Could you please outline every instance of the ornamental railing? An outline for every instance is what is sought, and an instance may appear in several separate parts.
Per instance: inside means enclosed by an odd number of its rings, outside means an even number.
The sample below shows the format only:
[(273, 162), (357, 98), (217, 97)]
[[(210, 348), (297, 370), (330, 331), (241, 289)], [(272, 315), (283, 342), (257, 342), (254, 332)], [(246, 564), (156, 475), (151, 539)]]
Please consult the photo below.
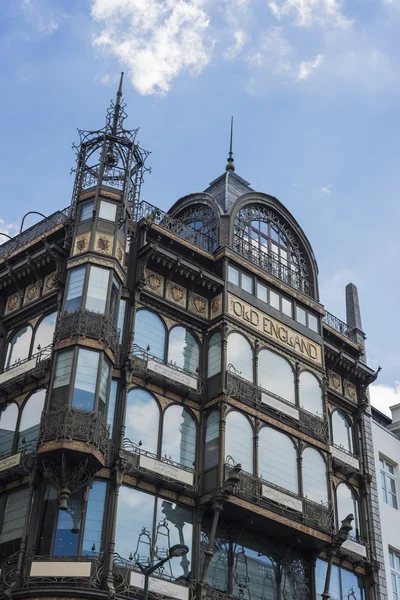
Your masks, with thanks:
[(16, 362), (11, 365), (0, 374), (0, 386), (3, 392), (8, 393), (13, 392), (30, 383), (35, 382), (49, 374), (50, 370), (53, 345), (50, 345), (38, 351), (38, 352), (27, 358)]
[[(36, 555), (29, 552), (24, 561), (22, 584), (22, 588), (36, 588), (59, 585), (82, 588), (99, 589), (102, 587), (104, 557), (102, 553), (92, 556), (52, 556)], [(64, 563), (69, 564), (62, 568)]]
[[(53, 349), (53, 344), (49, 344), (49, 345), (41, 349), (36, 353), (22, 360), (19, 360), (12, 364), (7, 367), (2, 373), (2, 374), (6, 373), (12, 375), (12, 370), (24, 373), (31, 369), (39, 366), (42, 362), (47, 361), (51, 358), (52, 353)], [(25, 372), (24, 368), (24, 364), (27, 368)], [(0, 376), (0, 382), (1, 380), (1, 374)]]
[(325, 324), (353, 342), (355, 341), (355, 337), (353, 329), (349, 327), (346, 323), (342, 321), (337, 317), (328, 312), (327, 311), (322, 320), (324, 324)]
[(186, 241), (212, 254), (216, 247), (216, 241), (215, 237), (206, 234), (198, 231), (190, 225), (177, 218), (173, 218), (169, 214), (142, 200), (137, 207), (136, 220), (138, 221), (144, 218), (159, 226)]
[[(15, 472), (15, 471), (29, 473), (32, 469), (34, 465), (37, 452), (37, 446), (38, 440), (36, 439), (23, 444), (22, 442), (16, 450), (10, 449), (6, 451), (0, 452), (0, 462), (2, 465), (0, 472), (0, 479), (4, 476), (8, 475), (10, 471)], [(37, 433), (39, 433), (39, 427), (38, 425)]]
[(65, 223), (69, 220), (69, 215), (70, 207), (56, 212), (41, 221), (40, 221), (29, 228), (19, 233), (18, 235), (4, 243), (0, 247), (0, 259), (29, 243), (35, 239), (49, 232), (50, 230), (59, 225)]
[(295, 289), (300, 291), (309, 296), (313, 297), (314, 292), (311, 281), (305, 276), (286, 265), (280, 260), (278, 255), (272, 251), (264, 252), (257, 243), (257, 245), (253, 244), (248, 240), (235, 234), (233, 244), (233, 249), (251, 262), (284, 282)]
[(99, 413), (81, 411), (68, 406), (64, 406), (57, 410), (46, 411), (42, 413), (39, 438), (39, 446), (46, 442), (59, 440), (82, 441), (97, 448), (104, 456), (107, 454), (107, 448), (109, 437), (109, 425), (104, 423)]
[(109, 315), (94, 312), (84, 309), (78, 309), (73, 312), (66, 312), (59, 314), (55, 329), (54, 339), (55, 343), (67, 338), (72, 338), (85, 337), (98, 340), (111, 350), (118, 360), (120, 347), (119, 340), (119, 332)]

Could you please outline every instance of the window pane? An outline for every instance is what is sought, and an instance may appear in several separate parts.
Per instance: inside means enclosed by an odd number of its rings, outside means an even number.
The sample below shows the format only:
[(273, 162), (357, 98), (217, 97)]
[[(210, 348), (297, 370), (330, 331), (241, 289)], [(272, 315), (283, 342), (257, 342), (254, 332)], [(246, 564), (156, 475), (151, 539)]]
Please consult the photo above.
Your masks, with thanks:
[[(101, 537), (104, 514), (105, 496), (107, 487), (106, 482), (100, 481), (95, 481), (89, 491), (86, 513), (84, 535), (82, 547), (82, 556), (90, 556), (98, 553), (101, 548)], [(92, 548), (94, 544), (95, 549), (93, 552)]]
[(51, 397), (51, 406), (56, 409), (68, 402), (68, 395), (71, 376), (73, 357), (73, 350), (70, 350), (58, 353), (56, 361), (55, 372), (52, 392)]
[(305, 326), (306, 326), (306, 311), (301, 308), (302, 307), (296, 306), (296, 321)]
[[(159, 523), (165, 519), (170, 533), (170, 547), (177, 544), (185, 544), (189, 549), (188, 554), (180, 559), (176, 558), (171, 560), (171, 568), (174, 578), (183, 577), (189, 578), (191, 574), (191, 564), (193, 525), (193, 511), (188, 508), (158, 497), (157, 504), (157, 517), (156, 522)], [(162, 535), (163, 531), (160, 527), (157, 535), (156, 530), (155, 545), (162, 548), (166, 547), (165, 540)], [(165, 570), (168, 572), (168, 565)]]
[(221, 331), (216, 331), (218, 332), (213, 333), (209, 339), (208, 350), (208, 376), (209, 378), (216, 374), (220, 372), (221, 368)]
[[(128, 397), (125, 424), (126, 428), (125, 435), (127, 439), (134, 445), (140, 445), (141, 449), (156, 454), (158, 446), (159, 418), (159, 408), (157, 402), (151, 394), (144, 390), (137, 388), (129, 392)], [(131, 447), (127, 445), (128, 451)]]
[(156, 314), (146, 310), (139, 310), (136, 315), (135, 331), (134, 340), (134, 344), (145, 350), (149, 349), (148, 352), (161, 360), (164, 360), (165, 344), (165, 328), (163, 322)]
[(14, 403), (9, 404), (4, 404), (0, 405), (0, 455), (8, 455), (12, 450), (13, 443), (18, 416), (18, 406)]
[(232, 411), (227, 414), (226, 423), (225, 454), (225, 460), (230, 456), (236, 463), (240, 463), (244, 471), (253, 474), (253, 430), (247, 418), (237, 411)]
[(122, 484), (119, 495), (117, 514), (115, 546), (115, 552), (128, 561), (130, 553), (140, 562), (146, 564), (150, 558), (151, 538), (153, 529), (154, 507), (155, 497)]
[(258, 368), (258, 384), (266, 390), (294, 404), (295, 400), (294, 375), (292, 368), (287, 360), (275, 353), (265, 349), (259, 351)]
[(80, 222), (88, 219), (91, 219), (93, 215), (94, 201), (91, 201), (81, 205), (80, 210), (80, 216), (79, 220)]
[(231, 364), (238, 373), (238, 375), (252, 382), (253, 382), (253, 354), (251, 346), (245, 337), (238, 333), (232, 333), (228, 336), (227, 347), (227, 359), (228, 369)]
[(187, 328), (178, 326), (173, 328), (169, 333), (168, 356), (168, 362), (171, 362), (181, 368), (193, 373), (197, 372), (199, 365), (199, 346), (193, 334)]
[[(253, 600), (275, 600), (277, 583), (276, 581), (277, 565), (270, 556), (267, 548), (252, 536), (245, 532), (238, 543), (233, 546), (233, 596), (237, 598), (241, 598), (241, 590), (243, 583), (247, 589), (244, 597)], [(292, 597), (285, 593), (284, 599)]]
[(286, 315), (292, 318), (292, 302), (283, 297), (282, 298), (282, 312)]
[(24, 488), (8, 493), (6, 498), (5, 509), (0, 532), (0, 557), (7, 557), (18, 551), (23, 531), (28, 505), (30, 490), (29, 486)]
[(345, 414), (340, 411), (335, 411), (332, 415), (332, 420), (333, 440), (334, 444), (342, 447), (349, 452), (353, 453), (353, 445), (352, 426), (350, 421)]
[(118, 385), (118, 380), (112, 380), (111, 382), (110, 391), (107, 409), (107, 423), (110, 427), (110, 438), (112, 437), (113, 431), (113, 427), (115, 411), (116, 400)]
[(119, 305), (118, 317), (117, 324), (117, 328), (119, 331), (119, 342), (121, 343), (122, 339), (124, 326), (125, 318), (126, 302), (128, 302), (124, 299), (121, 299)]
[(310, 313), (308, 313), (308, 327), (313, 331), (317, 333), (319, 333), (318, 320), (315, 316)]
[(196, 426), (193, 418), (188, 410), (177, 405), (174, 405), (167, 408), (164, 414), (162, 448), (161, 452), (163, 457), (169, 458), (189, 468), (193, 468), (196, 458)]
[(298, 462), (296, 449), (291, 439), (286, 435), (270, 427), (264, 427), (260, 430), (259, 439), (259, 476), (265, 480), (294, 493), (298, 493)]
[(238, 286), (239, 284), (239, 271), (230, 265), (228, 267), (228, 281), (233, 284)]
[(268, 303), (267, 302), (267, 287), (257, 282), (257, 297), (264, 302)]
[(113, 221), (115, 221), (116, 215), (116, 208), (117, 208), (116, 204), (115, 204), (102, 200), (100, 203), (99, 218), (108, 220)]
[(342, 521), (350, 514), (353, 514), (354, 518), (352, 524), (353, 527), (349, 534), (358, 540), (361, 538), (360, 531), (359, 513), (358, 502), (354, 492), (352, 490), (347, 484), (343, 483), (338, 485), (336, 493), (338, 512), (338, 519), (337, 528), (339, 529)]
[(8, 347), (5, 365), (5, 369), (9, 368), (20, 361), (24, 360), (29, 357), (30, 346), (32, 334), (32, 329), (29, 325), (25, 325), (18, 330), (11, 338)]
[[(327, 569), (327, 562), (318, 558), (316, 562), (316, 588), (317, 594), (316, 596), (317, 600), (321, 600), (325, 584), (326, 575)], [(346, 597), (341, 596), (340, 585), (340, 568), (335, 565), (332, 566), (330, 589), (331, 600), (348, 600)], [(354, 600), (351, 598), (350, 596), (350, 600)]]
[(242, 272), (241, 285), (242, 289), (247, 292), (251, 294), (253, 293), (253, 281), (252, 277), (249, 276), (243, 273)]
[(276, 309), (276, 310), (280, 310), (280, 295), (275, 292), (271, 290), (269, 290), (269, 300), (270, 306)]
[(86, 271), (86, 266), (75, 268), (69, 271), (67, 288), (65, 306), (65, 311), (69, 312), (73, 312), (81, 307), (81, 303), (84, 284), (85, 275)]
[(300, 406), (309, 412), (321, 417), (323, 416), (323, 409), (322, 390), (318, 380), (314, 375), (309, 372), (302, 372), (300, 375)]
[(328, 502), (328, 500), (326, 466), (325, 462), (320, 453), (312, 448), (308, 447), (303, 451), (303, 459), (302, 463), (303, 473), (303, 493), (305, 497), (319, 504)]
[(113, 324), (117, 325), (118, 320), (119, 316), (120, 294), (120, 285), (118, 280), (113, 275), (112, 280), (109, 313), (111, 316)]
[(33, 347), (33, 353), (37, 352), (39, 345), (42, 350), (48, 346), (53, 343), (53, 338), (55, 326), (56, 324), (57, 312), (53, 312), (42, 319), (36, 331), (35, 336)]
[(106, 413), (106, 405), (108, 393), (110, 379), (111, 373), (111, 363), (104, 356), (102, 363), (99, 390), (99, 407), (98, 409), (101, 415), (104, 417)]
[(82, 489), (77, 492), (72, 493), (68, 502), (69, 511), (59, 511), (59, 498), (52, 496), (52, 504), (56, 504), (56, 510), (55, 515), (57, 522), (54, 543), (53, 556), (78, 556), (79, 541), (82, 524), (82, 514), (84, 501), (83, 496), (83, 491)]
[(109, 270), (92, 266), (90, 268), (89, 281), (85, 308), (93, 312), (104, 313), (105, 312), (110, 272)]
[(73, 408), (86, 411), (94, 411), (94, 404), (99, 361), (99, 353), (80, 348), (78, 358), (72, 403)]
[(215, 410), (208, 414), (207, 421), (206, 430), (205, 451), (204, 468), (207, 469), (217, 465), (219, 460), (219, 412)]
[(27, 447), (32, 451), (36, 445), (36, 442), (39, 434), (40, 422), (45, 399), (46, 391), (43, 389), (32, 394), (24, 405), (22, 412), (19, 429), (18, 446), (18, 450), (20, 451)]

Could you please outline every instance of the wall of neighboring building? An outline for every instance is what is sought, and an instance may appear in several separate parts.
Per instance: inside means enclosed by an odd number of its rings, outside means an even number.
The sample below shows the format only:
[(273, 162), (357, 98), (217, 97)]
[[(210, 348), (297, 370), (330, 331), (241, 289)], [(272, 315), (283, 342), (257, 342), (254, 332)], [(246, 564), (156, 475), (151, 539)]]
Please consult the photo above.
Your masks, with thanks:
[[(392, 585), (391, 581), (389, 557), (389, 546), (400, 554), (400, 438), (392, 433), (381, 424), (374, 420), (372, 428), (377, 478), (380, 516), (384, 554), (388, 593), (390, 598), (392, 598)], [(391, 506), (384, 501), (380, 471), (381, 471), (380, 461), (380, 457), (386, 458), (394, 467), (398, 508), (397, 509)]]

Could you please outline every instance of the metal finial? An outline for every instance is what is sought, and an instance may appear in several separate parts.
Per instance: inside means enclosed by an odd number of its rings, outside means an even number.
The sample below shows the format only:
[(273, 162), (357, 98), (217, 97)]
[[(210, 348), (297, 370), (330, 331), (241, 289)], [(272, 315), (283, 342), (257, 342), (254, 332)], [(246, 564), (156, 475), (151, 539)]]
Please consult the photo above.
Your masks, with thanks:
[(230, 143), (230, 145), (229, 156), (227, 161), (226, 170), (227, 171), (232, 170), (230, 171), (235, 171), (235, 167), (233, 163), (234, 163), (232, 147), (233, 141), (233, 115), (231, 118)]
[(122, 88), (124, 72), (121, 72), (119, 87), (117, 92), (115, 105), (114, 110), (114, 114), (112, 127), (112, 131), (113, 135), (116, 135), (117, 130), (120, 111), (122, 96)]

